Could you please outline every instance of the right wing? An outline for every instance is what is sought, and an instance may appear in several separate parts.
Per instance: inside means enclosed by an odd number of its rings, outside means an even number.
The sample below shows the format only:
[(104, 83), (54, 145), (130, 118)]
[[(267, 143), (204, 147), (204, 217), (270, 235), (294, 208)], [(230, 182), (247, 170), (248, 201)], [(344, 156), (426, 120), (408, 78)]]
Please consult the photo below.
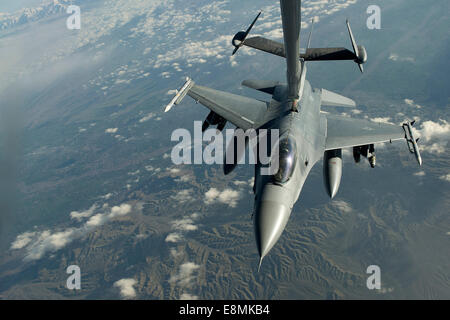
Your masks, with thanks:
[(236, 126), (243, 129), (244, 131), (251, 128), (255, 129), (259, 127), (266, 121), (265, 116), (269, 106), (269, 103), (246, 97), (217, 90), (194, 84), (192, 80), (188, 79), (187, 84), (182, 87), (181, 91), (177, 93), (172, 102), (166, 107), (166, 111), (170, 110), (171, 105), (180, 103), (182, 99), (186, 94), (193, 98), (195, 101), (199, 102), (215, 113)]
[(325, 150), (330, 150), (371, 144), (396, 140), (405, 139), (405, 131), (402, 126), (395, 125), (364, 120), (341, 116), (326, 114), (327, 122), (327, 134)]

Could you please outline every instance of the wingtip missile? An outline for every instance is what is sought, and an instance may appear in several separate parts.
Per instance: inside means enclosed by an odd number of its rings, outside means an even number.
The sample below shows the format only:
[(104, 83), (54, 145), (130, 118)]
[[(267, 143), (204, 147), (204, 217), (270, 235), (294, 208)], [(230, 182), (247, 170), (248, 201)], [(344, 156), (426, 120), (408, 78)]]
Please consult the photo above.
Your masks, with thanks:
[(409, 122), (409, 121), (403, 124), (403, 128), (405, 132), (405, 136), (410, 153), (414, 153), (416, 159), (420, 167), (421, 166), (422, 166), (423, 161), (422, 160), (417, 142), (419, 141), (419, 138), (415, 138), (414, 133), (412, 129), (412, 127), (415, 122), (416, 121)]
[(174, 96), (166, 107), (165, 106), (164, 112), (168, 112), (174, 105), (178, 105), (183, 99), (194, 84), (194, 82), (188, 77), (186, 77), (186, 81), (182, 87), (178, 90), (175, 90), (175, 94)]

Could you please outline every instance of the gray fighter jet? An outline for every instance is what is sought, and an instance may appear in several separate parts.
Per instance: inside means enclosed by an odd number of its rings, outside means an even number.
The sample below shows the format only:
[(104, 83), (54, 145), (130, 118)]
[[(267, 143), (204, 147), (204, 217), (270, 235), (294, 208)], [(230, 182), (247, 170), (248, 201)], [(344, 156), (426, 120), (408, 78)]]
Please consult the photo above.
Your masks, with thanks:
[[(329, 114), (321, 111), (321, 106), (333, 106), (356, 107), (355, 101), (324, 89), (313, 89), (306, 79), (306, 61), (341, 60), (351, 60), (357, 63), (362, 73), (367, 57), (365, 48), (356, 44), (348, 20), (347, 25), (353, 51), (342, 48), (309, 48), (311, 32), (305, 53), (300, 53), (301, 0), (280, 0), (284, 40), (284, 44), (260, 37), (246, 38), (261, 12), (246, 31), (239, 32), (233, 37), (234, 55), (241, 46), (247, 46), (286, 58), (287, 67), (287, 84), (276, 81), (254, 80), (244, 80), (242, 85), (264, 92), (272, 96), (271, 100), (266, 102), (220, 91), (197, 85), (189, 78), (167, 107), (166, 111), (180, 102), (187, 94), (211, 110), (203, 125), (203, 131), (210, 125), (217, 125), (217, 130), (222, 130), (228, 121), (242, 130), (252, 129), (279, 129), (278, 170), (274, 175), (261, 175), (258, 169), (262, 166), (259, 162), (255, 166), (255, 180), (253, 188), (255, 194), (253, 218), (257, 248), (260, 256), (259, 268), (263, 259), (279, 239), (286, 225), (306, 179), (313, 166), (323, 157), (323, 171), (326, 190), (331, 199), (335, 196), (339, 188), (342, 172), (342, 148), (353, 148), (353, 155), (356, 162), (360, 161), (361, 156), (368, 158), (370, 165), (375, 166), (374, 144), (384, 142), (405, 139), (410, 152), (415, 154), (418, 164), (422, 164), (417, 142), (413, 135), (412, 126), (415, 122), (407, 122), (400, 126), (374, 122)], [(234, 169), (235, 164), (224, 164), (224, 173), (227, 174)]]

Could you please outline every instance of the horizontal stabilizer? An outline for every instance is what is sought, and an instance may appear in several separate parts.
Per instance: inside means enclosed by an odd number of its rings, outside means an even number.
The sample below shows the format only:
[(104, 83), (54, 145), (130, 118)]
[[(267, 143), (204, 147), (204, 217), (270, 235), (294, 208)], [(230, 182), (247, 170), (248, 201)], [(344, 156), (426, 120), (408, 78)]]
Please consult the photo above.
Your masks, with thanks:
[(257, 37), (253, 37), (245, 40), (243, 44), (246, 46), (254, 48), (262, 51), (282, 57), (286, 57), (285, 52), (284, 44), (268, 39), (258, 36)]
[(305, 54), (301, 54), (300, 57), (307, 61), (317, 61), (338, 60), (355, 60), (356, 58), (355, 54), (349, 50), (344, 48), (308, 48)]
[(325, 89), (321, 89), (321, 105), (324, 106), (331, 106), (350, 107), (355, 107), (356, 103), (351, 99)]
[[(351, 51), (347, 49), (342, 47), (336, 48), (308, 48), (305, 53), (300, 54), (299, 58), (305, 61), (316, 61), (339, 60), (349, 60), (353, 61), (357, 58), (355, 54)], [(266, 52), (272, 54), (282, 57), (285, 57), (285, 51), (284, 44), (272, 40), (257, 36), (245, 40), (243, 44), (246, 46)]]
[(255, 80), (251, 79), (253, 80), (244, 80), (242, 83), (243, 86), (267, 93), (273, 95), (274, 93), (275, 87), (280, 84), (278, 81), (262, 80)]

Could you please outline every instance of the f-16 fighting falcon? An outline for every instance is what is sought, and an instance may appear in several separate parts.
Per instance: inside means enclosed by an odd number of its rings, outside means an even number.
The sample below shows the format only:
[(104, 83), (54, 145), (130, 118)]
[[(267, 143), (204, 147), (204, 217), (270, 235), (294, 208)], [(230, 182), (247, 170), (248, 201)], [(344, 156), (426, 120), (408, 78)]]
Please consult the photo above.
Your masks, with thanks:
[[(271, 101), (265, 102), (196, 85), (189, 77), (164, 111), (179, 103), (187, 94), (211, 110), (203, 125), (203, 131), (210, 125), (217, 125), (218, 130), (223, 130), (227, 121), (244, 130), (253, 129), (279, 129), (278, 171), (271, 175), (261, 175), (259, 168), (263, 165), (258, 161), (255, 166), (255, 180), (253, 188), (255, 196), (253, 218), (256, 243), (260, 257), (258, 271), (262, 261), (281, 236), (307, 177), (314, 165), (323, 157), (323, 172), (326, 191), (332, 199), (338, 191), (342, 173), (342, 148), (352, 148), (355, 162), (360, 162), (361, 155), (367, 158), (372, 168), (376, 165), (374, 144), (384, 142), (405, 139), (410, 152), (414, 154), (420, 166), (422, 161), (412, 127), (415, 122), (407, 122), (400, 126), (374, 122), (329, 114), (321, 111), (322, 106), (356, 107), (355, 101), (324, 89), (313, 89), (306, 79), (307, 61), (342, 60), (353, 60), (363, 73), (363, 64), (368, 58), (364, 47), (356, 44), (348, 20), (347, 25), (353, 51), (342, 48), (310, 48), (311, 31), (307, 44), (305, 53), (300, 53), (301, 0), (280, 0), (284, 43), (279, 43), (259, 36), (247, 38), (260, 13), (246, 31), (239, 32), (233, 37), (234, 55), (243, 45), (285, 58), (287, 70), (287, 82), (259, 80), (244, 80), (241, 85), (272, 95)], [(224, 164), (224, 173), (227, 174), (234, 169), (235, 164)]]

